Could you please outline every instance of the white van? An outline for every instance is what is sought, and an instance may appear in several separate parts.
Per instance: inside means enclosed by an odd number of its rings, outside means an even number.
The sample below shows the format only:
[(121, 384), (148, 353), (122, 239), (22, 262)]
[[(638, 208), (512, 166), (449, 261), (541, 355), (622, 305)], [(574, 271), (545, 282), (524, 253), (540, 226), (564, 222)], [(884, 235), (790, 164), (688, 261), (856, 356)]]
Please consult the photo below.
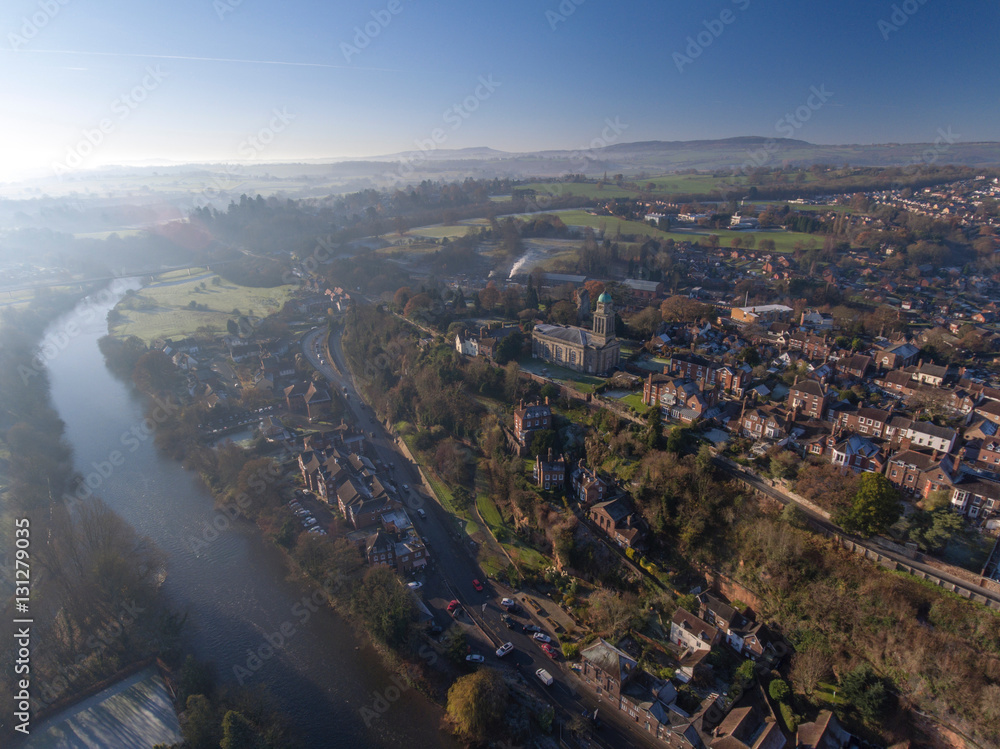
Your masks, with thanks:
[(548, 687), (552, 686), (554, 680), (551, 674), (547, 670), (543, 669), (539, 669), (536, 671), (536, 675), (540, 681)]

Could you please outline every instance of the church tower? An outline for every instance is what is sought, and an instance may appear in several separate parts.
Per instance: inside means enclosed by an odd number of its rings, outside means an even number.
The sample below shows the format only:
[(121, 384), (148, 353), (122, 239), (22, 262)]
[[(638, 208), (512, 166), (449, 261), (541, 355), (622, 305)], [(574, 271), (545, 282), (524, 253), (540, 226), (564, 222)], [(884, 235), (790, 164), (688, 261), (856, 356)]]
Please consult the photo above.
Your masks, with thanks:
[(598, 299), (595, 312), (593, 316), (593, 336), (597, 345), (602, 346), (615, 339), (615, 315), (613, 302), (611, 296), (606, 292), (602, 292)]

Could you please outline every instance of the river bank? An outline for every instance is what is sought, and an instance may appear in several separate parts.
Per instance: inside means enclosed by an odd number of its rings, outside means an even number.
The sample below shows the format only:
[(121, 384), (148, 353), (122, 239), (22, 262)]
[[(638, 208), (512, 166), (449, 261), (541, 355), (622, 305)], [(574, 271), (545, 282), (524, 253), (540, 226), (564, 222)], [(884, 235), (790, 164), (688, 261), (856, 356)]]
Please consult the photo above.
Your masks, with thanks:
[(230, 520), (198, 477), (162, 455), (154, 444), (157, 425), (147, 431), (147, 401), (110, 373), (96, 343), (107, 331), (104, 325), (91, 325), (52, 363), (53, 399), (66, 424), (69, 441), (76, 449), (76, 464), (81, 473), (93, 472), (116, 451), (123, 456), (97, 487), (108, 503), (165, 550), (170, 571), (163, 588), (170, 602), (189, 615), (184, 641), (197, 658), (213, 663), (216, 674), (225, 682), (267, 686), (309, 745), (405, 747), (415, 742), (424, 745), (450, 745), (449, 738), (439, 731), (441, 710), (411, 689), (392, 703), (391, 713), (366, 722), (363, 712), (396, 685), (372, 645), (355, 640), (354, 629), (332, 609), (309, 603), (316, 590), (290, 574), (286, 555), (249, 523)]

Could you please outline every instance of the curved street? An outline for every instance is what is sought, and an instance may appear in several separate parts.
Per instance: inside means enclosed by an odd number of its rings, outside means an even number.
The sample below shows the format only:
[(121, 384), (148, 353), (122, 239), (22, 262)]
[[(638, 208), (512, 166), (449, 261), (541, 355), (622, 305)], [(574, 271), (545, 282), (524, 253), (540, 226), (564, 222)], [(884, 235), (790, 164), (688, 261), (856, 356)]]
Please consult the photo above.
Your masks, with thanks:
[[(317, 349), (326, 330), (316, 329), (303, 336), (302, 353), (346, 398), (349, 410), (357, 425), (371, 435), (370, 440), (379, 458), (387, 468), (389, 480), (398, 487), (409, 486), (411, 490), (402, 492), (413, 522), (430, 549), (432, 562), (430, 568), (416, 575), (423, 585), (419, 593), (438, 624), (446, 628), (453, 620), (445, 608), (453, 598), (462, 604), (463, 611), (456, 619), (466, 632), (473, 652), (482, 654), (490, 666), (516, 671), (525, 685), (562, 711), (561, 722), (566, 724), (586, 710), (591, 714), (597, 709), (602, 728), (588, 736), (595, 745), (608, 748), (626, 746), (662, 746), (626, 718), (618, 709), (590, 693), (560, 656), (557, 662), (548, 657), (528, 633), (508, 629), (501, 619), (500, 599), (504, 597), (519, 599), (517, 592), (488, 579), (476, 561), (475, 551), (455, 519), (441, 507), (422, 483), (419, 471), (398, 449), (395, 436), (377, 420), (371, 408), (361, 400), (352, 374), (346, 365), (339, 330), (328, 338), (333, 361), (321, 362)], [(533, 624), (554, 637), (531, 617), (523, 605), (514, 619), (522, 624)], [(545, 668), (556, 680), (548, 689), (536, 678), (535, 671)], [(509, 640), (515, 649), (502, 659), (496, 657), (495, 650)], [(471, 582), (476, 579), (484, 581), (485, 591), (477, 592)], [(427, 518), (417, 517), (417, 509), (424, 509)]]

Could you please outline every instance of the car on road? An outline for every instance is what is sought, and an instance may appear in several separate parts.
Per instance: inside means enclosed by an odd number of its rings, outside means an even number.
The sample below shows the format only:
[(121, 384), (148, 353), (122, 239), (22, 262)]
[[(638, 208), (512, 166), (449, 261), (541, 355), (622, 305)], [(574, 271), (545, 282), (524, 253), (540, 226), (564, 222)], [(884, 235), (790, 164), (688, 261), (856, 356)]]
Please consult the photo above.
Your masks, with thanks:
[(523, 632), (523, 627), (521, 623), (505, 615), (501, 618), (503, 622), (507, 628), (519, 632)]
[(485, 662), (484, 656), (479, 654), (470, 654), (465, 657), (465, 661), (468, 663), (477, 664), (481, 664)]
[(477, 592), (482, 592), (484, 589), (483, 583), (477, 579), (473, 579), (472, 584), (474, 588)]
[(453, 600), (448, 603), (447, 608), (448, 613), (452, 613), (453, 614), (456, 610), (460, 608), (460, 604), (458, 600)]
[(547, 686), (551, 686), (554, 682), (552, 675), (544, 669), (539, 669), (535, 672), (537, 677), (541, 682)]
[(527, 632), (540, 633), (542, 632), (541, 628), (536, 625), (532, 624), (526, 624), (523, 629)]
[(422, 588), (422, 583), (418, 581), (412, 581), (407, 583), (407, 587), (413, 590), (418, 590)]
[(497, 649), (496, 654), (498, 658), (502, 658), (508, 654), (513, 650), (513, 642), (506, 642), (501, 647)]
[(536, 632), (531, 636), (535, 641), (547, 644), (552, 642), (551, 637), (541, 632)]
[(418, 508), (416, 511), (418, 515), (421, 519), (426, 519), (427, 517), (425, 510), (422, 508)]
[(546, 643), (539, 645), (543, 651), (547, 655), (554, 660), (558, 658), (558, 652), (555, 647)]

